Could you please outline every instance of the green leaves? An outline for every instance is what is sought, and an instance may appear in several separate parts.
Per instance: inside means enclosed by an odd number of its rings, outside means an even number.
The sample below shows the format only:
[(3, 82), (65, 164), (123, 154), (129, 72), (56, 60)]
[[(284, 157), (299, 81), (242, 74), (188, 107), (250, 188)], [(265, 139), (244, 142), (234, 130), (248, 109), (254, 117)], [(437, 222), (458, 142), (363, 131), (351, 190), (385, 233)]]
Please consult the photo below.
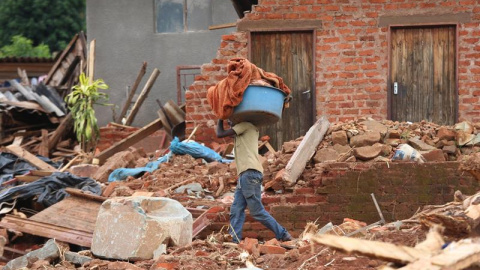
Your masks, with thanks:
[(0, 57), (43, 57), (50, 58), (51, 56), (48, 46), (44, 44), (40, 44), (39, 46), (33, 47), (32, 43), (33, 44), (32, 40), (26, 38), (21, 35), (17, 35), (12, 37), (12, 44), (4, 46), (0, 49)]
[(105, 93), (97, 91), (100, 89), (108, 89), (108, 85), (101, 79), (98, 79), (93, 82), (82, 72), (79, 78), (79, 84), (72, 87), (72, 91), (66, 98), (66, 103), (72, 114), (74, 121), (74, 130), (78, 139), (84, 147), (88, 143), (96, 142), (99, 135), (99, 130), (93, 107), (93, 105), (110, 105), (103, 102), (108, 100), (108, 95)]

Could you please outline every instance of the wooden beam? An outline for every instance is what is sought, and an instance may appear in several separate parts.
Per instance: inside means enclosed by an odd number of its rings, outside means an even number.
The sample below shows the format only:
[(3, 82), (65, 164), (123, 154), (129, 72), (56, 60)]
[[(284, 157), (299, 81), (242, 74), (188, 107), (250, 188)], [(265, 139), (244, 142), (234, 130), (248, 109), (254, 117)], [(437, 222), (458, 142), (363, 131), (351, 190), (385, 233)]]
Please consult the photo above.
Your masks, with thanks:
[(94, 39), (90, 42), (89, 46), (88, 65), (88, 78), (89, 78), (92, 83), (94, 79), (94, 73), (95, 55), (95, 50), (96, 40)]
[(81, 190), (73, 188), (68, 188), (68, 187), (64, 190), (68, 193), (73, 196), (84, 198), (100, 202), (102, 202), (109, 198), (101, 196), (96, 195), (82, 192)]
[(48, 130), (44, 129), (42, 129), (41, 132), (41, 142), (39, 146), (38, 154), (44, 157), (50, 158), (49, 157), (49, 150), (48, 141), (49, 143), (48, 134)]
[(72, 116), (69, 112), (62, 120), (60, 124), (49, 139), (48, 142), (48, 149), (49, 151), (55, 148), (59, 142), (64, 136), (66, 134), (70, 131), (73, 126), (74, 121)]
[(33, 182), (41, 178), (42, 178), (42, 176), (26, 175), (19, 175), (15, 177), (18, 181), (26, 182), (28, 183)]
[(66, 228), (59, 226), (31, 220), (17, 217), (12, 215), (6, 215), (0, 222), (0, 227), (11, 229), (30, 234), (44, 237), (49, 238), (53, 238), (65, 242), (75, 244), (80, 246), (89, 247), (91, 246), (93, 234), (92, 233)]
[(318, 145), (323, 139), (325, 135), (328, 130), (330, 123), (325, 117), (321, 117), (308, 131), (300, 144), (289, 161), (285, 168), (285, 172), (282, 177), (285, 183), (289, 185), (294, 185), (301, 174), (304, 170), (307, 163), (312, 157), (315, 152)]
[(228, 23), (216, 25), (213, 25), (209, 26), (209, 30), (223, 29), (224, 28), (236, 27), (237, 23), (235, 22), (233, 23)]
[(132, 109), (127, 118), (125, 125), (131, 125), (139, 109), (148, 95), (152, 87), (160, 73), (160, 71), (156, 68), (155, 68), (143, 89), (140, 95), (134, 105)]
[(398, 246), (394, 244), (376, 241), (373, 241), (334, 235), (321, 234), (319, 235), (312, 236), (311, 240), (316, 243), (324, 245), (350, 253), (357, 253), (372, 257), (378, 258), (390, 261), (404, 263), (409, 263), (425, 257), (429, 257), (431, 253), (423, 250), (405, 246)]
[(17, 156), (18, 157), (23, 159), (41, 170), (52, 171), (57, 171), (55, 170), (57, 169), (43, 161), (24, 149), (22, 147), (13, 145), (10, 145), (6, 147), (7, 151)]
[(141, 69), (129, 93), (126, 101), (125, 102), (124, 106), (120, 115), (116, 122), (118, 123), (122, 123), (122, 119), (124, 118), (126, 114), (137, 89), (142, 79), (146, 72), (147, 64), (147, 62), (143, 62)]
[(107, 149), (98, 154), (95, 158), (98, 160), (99, 164), (103, 164), (105, 161), (107, 159), (116, 153), (127, 149), (131, 146), (163, 127), (161, 120), (157, 119), (146, 126), (138, 130), (126, 138), (116, 143)]

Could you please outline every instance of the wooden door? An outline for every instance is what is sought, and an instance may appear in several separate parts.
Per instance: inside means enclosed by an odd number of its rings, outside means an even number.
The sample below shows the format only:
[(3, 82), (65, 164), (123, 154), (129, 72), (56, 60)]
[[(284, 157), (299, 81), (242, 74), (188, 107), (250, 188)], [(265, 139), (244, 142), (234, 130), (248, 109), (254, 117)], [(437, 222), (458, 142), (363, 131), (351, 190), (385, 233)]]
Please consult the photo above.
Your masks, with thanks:
[(314, 95), (315, 89), (313, 83), (313, 32), (309, 31), (302, 31), (298, 32), (256, 32), (251, 34), (251, 62), (266, 71), (274, 73), (282, 78), (286, 84), (292, 91), (292, 100), (289, 108), (284, 110), (281, 121), (276, 124), (260, 128), (260, 136), (266, 135), (270, 136), (270, 144), (278, 150), (285, 141), (292, 140), (304, 135), (312, 125), (314, 120)]
[(392, 120), (417, 122), (423, 120), (450, 125), (456, 122), (457, 113), (456, 68), (456, 31), (455, 26), (436, 26), (434, 27), (408, 28), (394, 28), (391, 32), (391, 72), (389, 93), (391, 102), (390, 113)]

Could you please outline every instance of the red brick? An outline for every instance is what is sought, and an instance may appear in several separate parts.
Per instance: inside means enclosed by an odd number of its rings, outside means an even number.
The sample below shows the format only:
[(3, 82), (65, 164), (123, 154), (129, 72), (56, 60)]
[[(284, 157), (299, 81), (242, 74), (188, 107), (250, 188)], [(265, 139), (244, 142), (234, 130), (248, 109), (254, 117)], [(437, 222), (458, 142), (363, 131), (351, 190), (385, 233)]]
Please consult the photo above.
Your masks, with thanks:
[(259, 245), (259, 250), (261, 254), (284, 254), (286, 251), (286, 249), (282, 247), (273, 245)]
[(245, 239), (240, 242), (239, 246), (240, 248), (245, 250), (249, 253), (252, 254), (253, 248), (254, 246), (258, 245), (258, 239), (246, 237)]

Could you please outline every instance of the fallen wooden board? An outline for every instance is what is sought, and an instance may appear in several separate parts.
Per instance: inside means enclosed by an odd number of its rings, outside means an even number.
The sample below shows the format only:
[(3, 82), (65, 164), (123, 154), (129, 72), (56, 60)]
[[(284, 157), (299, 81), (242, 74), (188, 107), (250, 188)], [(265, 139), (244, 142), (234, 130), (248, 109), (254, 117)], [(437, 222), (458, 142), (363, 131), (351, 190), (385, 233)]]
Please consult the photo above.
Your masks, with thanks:
[(149, 135), (162, 128), (163, 126), (161, 120), (157, 119), (146, 126), (138, 130), (126, 138), (116, 143), (107, 149), (98, 154), (95, 158), (98, 160), (99, 164), (103, 164), (106, 160), (114, 154), (121, 151), (125, 150), (129, 147), (140, 141)]
[(42, 178), (42, 176), (26, 175), (17, 175), (15, 178), (19, 181), (26, 182), (28, 183), (33, 182), (41, 178)]
[(61, 241), (78, 245), (86, 247), (90, 247), (91, 245), (93, 234), (88, 232), (76, 230), (50, 224), (17, 217), (12, 215), (6, 215), (0, 222), (0, 227), (11, 229), (30, 234), (44, 237), (49, 238), (53, 238)]
[(476, 264), (480, 261), (480, 244), (476, 243), (460, 242), (454, 242), (448, 246), (438, 254), (428, 258), (423, 258), (417, 261), (411, 263), (404, 267), (399, 269), (406, 270), (415, 270), (419, 269), (440, 270), (449, 270), (464, 269)]
[(312, 157), (315, 152), (318, 145), (323, 139), (325, 135), (328, 130), (330, 123), (325, 117), (321, 117), (308, 131), (286, 166), (285, 168), (285, 172), (282, 177), (286, 184), (290, 185), (294, 185), (301, 174), (304, 170), (307, 163)]
[(342, 250), (348, 253), (357, 253), (368, 256), (395, 262), (403, 263), (406, 264), (431, 255), (430, 253), (426, 251), (405, 246), (400, 246), (390, 243), (366, 240), (341, 236), (323, 234), (314, 236), (310, 239), (314, 242), (334, 248)]
[(51, 171), (56, 171), (56, 169), (52, 166), (43, 161), (24, 149), (22, 147), (14, 145), (10, 145), (6, 147), (7, 151), (15, 155), (20, 158), (24, 159), (25, 160), (36, 167), (42, 170)]

